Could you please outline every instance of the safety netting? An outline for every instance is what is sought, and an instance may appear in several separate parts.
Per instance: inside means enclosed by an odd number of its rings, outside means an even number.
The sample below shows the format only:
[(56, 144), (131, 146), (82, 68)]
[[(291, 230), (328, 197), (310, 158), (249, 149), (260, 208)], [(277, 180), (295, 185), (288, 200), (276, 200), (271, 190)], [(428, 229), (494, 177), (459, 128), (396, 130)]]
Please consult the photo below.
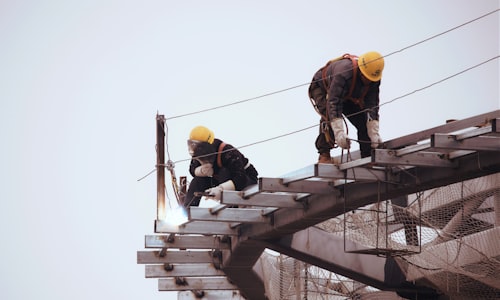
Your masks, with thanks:
[[(465, 181), (411, 195), (407, 197), (385, 201), (361, 208), (351, 209), (347, 204), (345, 213), (315, 226), (328, 233), (344, 239), (345, 245), (358, 245), (354, 248), (345, 247), (345, 251), (360, 255), (375, 255), (393, 258), (400, 267), (408, 282), (428, 285), (450, 299), (500, 299), (500, 173)], [(262, 256), (267, 296), (271, 299), (403, 299), (394, 292), (382, 291), (345, 277), (272, 251), (266, 251)]]

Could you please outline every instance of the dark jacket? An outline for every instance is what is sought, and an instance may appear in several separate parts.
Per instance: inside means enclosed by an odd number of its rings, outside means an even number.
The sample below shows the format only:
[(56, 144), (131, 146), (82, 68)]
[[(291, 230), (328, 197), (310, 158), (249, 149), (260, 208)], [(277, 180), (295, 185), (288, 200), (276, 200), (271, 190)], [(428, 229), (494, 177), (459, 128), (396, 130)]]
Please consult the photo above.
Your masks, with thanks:
[[(313, 80), (317, 82), (320, 87), (326, 91), (327, 95), (327, 109), (329, 120), (336, 118), (342, 117), (343, 107), (343, 103), (348, 100), (349, 92), (351, 87), (351, 83), (353, 79), (353, 64), (351, 60), (347, 58), (332, 62), (319, 70), (314, 75)], [(369, 109), (370, 118), (375, 120), (379, 119), (378, 107), (379, 103), (379, 93), (380, 81), (376, 82), (371, 82), (365, 86), (361, 78), (361, 72), (358, 67), (356, 72), (355, 85), (351, 98), (362, 98), (362, 104), (359, 109)], [(324, 72), (322, 70), (326, 68)]]
[[(228, 175), (235, 185), (236, 190), (242, 190), (249, 185), (257, 183), (258, 174), (253, 165), (249, 163), (249, 161), (240, 151), (229, 144), (225, 144), (220, 154), (213, 156), (212, 165), (213, 165), (214, 173), (213, 177), (217, 179), (217, 175), (224, 169), (225, 173), (230, 173)], [(190, 165), (189, 172), (194, 177), (194, 171), (201, 163), (197, 160), (192, 158)], [(214, 139), (212, 146), (215, 152), (218, 152), (222, 141), (218, 139)], [(218, 166), (218, 161), (219, 156), (222, 166)]]

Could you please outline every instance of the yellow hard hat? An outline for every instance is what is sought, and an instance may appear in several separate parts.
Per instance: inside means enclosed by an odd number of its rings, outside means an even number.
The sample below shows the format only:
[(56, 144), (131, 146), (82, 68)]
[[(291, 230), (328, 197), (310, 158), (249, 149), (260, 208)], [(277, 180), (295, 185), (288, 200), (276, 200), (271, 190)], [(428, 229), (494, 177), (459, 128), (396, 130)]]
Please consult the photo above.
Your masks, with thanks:
[(363, 75), (369, 80), (375, 82), (380, 81), (382, 76), (382, 72), (384, 68), (384, 59), (380, 53), (372, 51), (359, 56), (358, 61), (358, 66)]
[(213, 131), (212, 131), (206, 127), (202, 126), (196, 126), (191, 130), (189, 138), (191, 140), (203, 142), (207, 142), (211, 145), (214, 141), (214, 135)]

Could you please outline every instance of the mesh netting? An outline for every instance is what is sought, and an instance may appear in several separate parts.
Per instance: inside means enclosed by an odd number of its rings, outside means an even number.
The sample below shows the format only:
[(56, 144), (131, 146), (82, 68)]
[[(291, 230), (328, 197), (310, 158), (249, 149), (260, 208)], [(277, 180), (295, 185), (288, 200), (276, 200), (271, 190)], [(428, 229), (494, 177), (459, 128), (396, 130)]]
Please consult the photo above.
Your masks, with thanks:
[[(362, 246), (345, 251), (388, 256), (393, 256), (405, 274), (408, 281), (424, 282), (453, 299), (500, 299), (500, 214), (498, 210), (500, 203), (500, 173), (410, 195), (403, 201), (385, 201), (359, 209), (347, 211), (342, 215), (317, 225), (321, 229)], [(379, 291), (373, 288), (317, 267), (309, 265), (284, 255), (273, 255), (266, 251), (261, 258), (265, 260), (264, 276), (269, 299), (401, 299), (395, 293)]]
[(382, 292), (368, 286), (339, 275), (305, 263), (284, 255), (274, 254), (265, 251), (261, 258), (265, 266), (264, 273), (267, 296), (271, 299), (307, 299), (311, 300), (324, 299), (404, 299), (399, 297), (394, 293)]

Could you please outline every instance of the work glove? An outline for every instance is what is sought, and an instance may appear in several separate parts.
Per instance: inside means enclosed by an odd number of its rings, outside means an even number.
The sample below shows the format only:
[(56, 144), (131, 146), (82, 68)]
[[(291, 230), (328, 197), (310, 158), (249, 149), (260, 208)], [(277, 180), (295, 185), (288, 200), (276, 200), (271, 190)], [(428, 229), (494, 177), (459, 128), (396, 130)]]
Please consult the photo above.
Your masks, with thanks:
[(380, 136), (379, 131), (379, 121), (377, 120), (370, 120), (368, 121), (367, 122), (367, 129), (368, 135), (371, 141), (371, 147), (375, 149), (379, 147), (383, 142)]
[(212, 177), (214, 172), (213, 169), (213, 167), (211, 163), (204, 163), (197, 167), (196, 167), (194, 172), (195, 176), (202, 177)]
[(350, 147), (350, 140), (347, 135), (346, 135), (344, 130), (343, 119), (341, 118), (336, 118), (332, 120), (330, 124), (333, 131), (334, 132), (335, 140), (338, 145), (339, 146), (344, 149), (349, 149)]
[(221, 199), (222, 191), (225, 190), (235, 190), (235, 188), (234, 184), (232, 180), (229, 180), (225, 182), (218, 185), (218, 186), (205, 190), (205, 193), (209, 194), (206, 196), (220, 201)]

